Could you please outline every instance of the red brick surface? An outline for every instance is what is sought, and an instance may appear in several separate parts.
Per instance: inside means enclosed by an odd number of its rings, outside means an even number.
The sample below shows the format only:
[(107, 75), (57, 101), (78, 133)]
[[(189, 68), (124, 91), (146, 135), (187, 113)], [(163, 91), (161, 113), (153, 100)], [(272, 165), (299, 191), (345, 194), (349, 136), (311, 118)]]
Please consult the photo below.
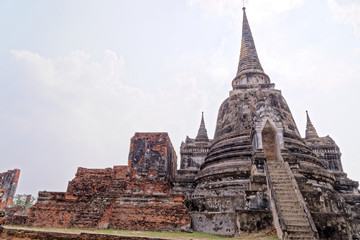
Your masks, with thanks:
[(79, 168), (74, 179), (70, 181), (66, 192), (39, 192), (38, 202), (31, 209), (26, 224), (30, 226), (47, 227), (86, 228), (102, 228), (144, 230), (178, 230), (190, 225), (189, 213), (184, 204), (184, 196), (171, 194), (171, 183), (176, 165), (176, 154), (166, 133), (138, 133), (132, 138), (129, 159), (129, 166), (116, 166), (104, 169), (93, 169)]
[(0, 197), (0, 209), (2, 209), (6, 207), (10, 207), (12, 204), (13, 199), (15, 195), (16, 190), (20, 174), (20, 170), (19, 169), (15, 169), (13, 170), (9, 170), (6, 172), (0, 173), (0, 189), (3, 190), (3, 195), (1, 199)]

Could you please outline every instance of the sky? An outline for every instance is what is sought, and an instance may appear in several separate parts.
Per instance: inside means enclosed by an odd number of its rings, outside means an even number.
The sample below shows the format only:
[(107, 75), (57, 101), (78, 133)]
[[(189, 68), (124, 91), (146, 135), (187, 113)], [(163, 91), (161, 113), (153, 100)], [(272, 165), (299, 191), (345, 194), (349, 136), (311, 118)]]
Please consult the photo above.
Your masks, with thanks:
[[(22, 169), (17, 192), (36, 195), (38, 191), (65, 191), (69, 180), (73, 179), (78, 167), (101, 168), (127, 164), (131, 136), (136, 132), (168, 132), (180, 161), (180, 143), (187, 137), (196, 137), (203, 110), (209, 137), (213, 138), (219, 106), (228, 96), (236, 72), (240, 49), (243, 4), (241, 0), (134, 0), (130, 1), (116, 0), (0, 0), (0, 172), (16, 168)], [(350, 178), (360, 182), (359, 140), (360, 128), (356, 125), (360, 116), (360, 0), (246, 0), (245, 4), (248, 18), (262, 66), (277, 89), (281, 90), (291, 110), (299, 130), (304, 138), (306, 122), (305, 110), (309, 111), (312, 122), (320, 136), (330, 135), (341, 149), (343, 168)]]

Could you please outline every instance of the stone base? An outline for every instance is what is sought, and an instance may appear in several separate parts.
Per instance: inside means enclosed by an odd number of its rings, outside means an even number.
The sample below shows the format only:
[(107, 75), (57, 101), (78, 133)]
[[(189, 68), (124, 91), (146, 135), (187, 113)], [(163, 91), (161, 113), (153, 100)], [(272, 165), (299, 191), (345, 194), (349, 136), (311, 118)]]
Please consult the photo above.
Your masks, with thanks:
[(347, 221), (345, 220), (343, 216), (339, 214), (321, 213), (316, 213), (312, 212), (311, 214), (313, 218), (313, 219), (316, 224), (320, 239), (342, 240), (349, 239), (353, 239), (351, 235), (353, 235), (347, 230), (349, 229)]
[(235, 213), (221, 213), (217, 212), (219, 213), (191, 213), (192, 225), (193, 230), (196, 231), (204, 232), (209, 233), (220, 235), (234, 236), (236, 232), (236, 228)]
[(237, 210), (236, 213), (237, 234), (240, 235), (245, 232), (246, 233), (254, 232), (255, 231), (259, 231), (270, 227), (273, 226), (273, 219), (271, 211), (261, 210)]
[(271, 211), (263, 210), (237, 210), (236, 212), (232, 212), (224, 213), (216, 212), (201, 213), (195, 212), (191, 213), (192, 224), (192, 228), (196, 231), (205, 232), (220, 235), (233, 236), (235, 235), (240, 236), (244, 233), (248, 233), (265, 229), (269, 227), (273, 226), (273, 222), (272, 215)]

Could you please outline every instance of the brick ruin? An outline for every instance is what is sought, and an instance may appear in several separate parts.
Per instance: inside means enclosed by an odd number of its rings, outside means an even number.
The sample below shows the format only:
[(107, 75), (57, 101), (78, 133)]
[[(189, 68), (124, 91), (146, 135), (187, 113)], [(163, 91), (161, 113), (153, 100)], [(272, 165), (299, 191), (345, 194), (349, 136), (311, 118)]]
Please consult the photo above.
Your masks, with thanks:
[(10, 207), (12, 204), (13, 199), (15, 195), (16, 190), (20, 174), (20, 170), (19, 169), (15, 169), (13, 170), (9, 170), (6, 172), (0, 173), (0, 189), (3, 190), (3, 195), (0, 202), (0, 209)]
[(27, 220), (27, 225), (39, 227), (86, 228), (101, 228), (160, 231), (165, 230), (182, 230), (190, 227), (190, 219), (188, 211), (184, 204), (184, 196), (180, 194), (173, 194), (171, 183), (174, 178), (177, 164), (177, 157), (167, 133), (136, 133), (131, 141), (128, 166), (116, 166), (104, 169), (93, 169), (79, 168), (74, 179), (70, 181), (66, 192), (50, 192), (46, 191), (40, 192), (37, 203), (32, 207)]
[(26, 224), (31, 226), (48, 227), (104, 228), (161, 231), (187, 229), (191, 226), (193, 230), (230, 236), (258, 230), (274, 226), (280, 239), (346, 239), (351, 240), (360, 239), (360, 196), (357, 182), (348, 178), (342, 167), (340, 150), (331, 136), (319, 137), (307, 114), (306, 138), (301, 137), (289, 108), (280, 90), (275, 89), (275, 85), (264, 71), (259, 60), (244, 7), (242, 40), (238, 70), (232, 82), (233, 88), (219, 109), (214, 139), (208, 138), (203, 115), (197, 136), (193, 138), (186, 137), (180, 148), (181, 157), (179, 170), (176, 170), (176, 155), (167, 133), (136, 133), (131, 142), (128, 166), (117, 166), (105, 169), (93, 169), (79, 168), (74, 179), (70, 181), (66, 192), (39, 192), (38, 201), (30, 211)]
[(11, 207), (13, 199), (14, 198), (18, 182), (20, 173), (20, 169), (16, 169), (12, 170), (8, 170), (7, 172), (0, 173), (0, 233), (2, 230), (2, 225), (6, 223), (6, 219), (7, 211)]

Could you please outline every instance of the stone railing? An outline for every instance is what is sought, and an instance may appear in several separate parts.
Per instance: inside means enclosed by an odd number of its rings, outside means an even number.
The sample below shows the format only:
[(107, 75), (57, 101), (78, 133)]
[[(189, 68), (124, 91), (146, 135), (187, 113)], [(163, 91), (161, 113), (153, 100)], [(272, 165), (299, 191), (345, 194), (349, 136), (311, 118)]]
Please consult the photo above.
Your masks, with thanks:
[(270, 173), (267, 162), (265, 160), (264, 167), (265, 165), (266, 176), (270, 193), (271, 201), (274, 204), (276, 211), (273, 211), (274, 215), (275, 213), (274, 220), (274, 224), (276, 229), (276, 224), (275, 222), (277, 218), (279, 225), (282, 235), (282, 239), (286, 239), (287, 233), (287, 228), (280, 208), (279, 203), (274, 187), (274, 185), (271, 179)]

